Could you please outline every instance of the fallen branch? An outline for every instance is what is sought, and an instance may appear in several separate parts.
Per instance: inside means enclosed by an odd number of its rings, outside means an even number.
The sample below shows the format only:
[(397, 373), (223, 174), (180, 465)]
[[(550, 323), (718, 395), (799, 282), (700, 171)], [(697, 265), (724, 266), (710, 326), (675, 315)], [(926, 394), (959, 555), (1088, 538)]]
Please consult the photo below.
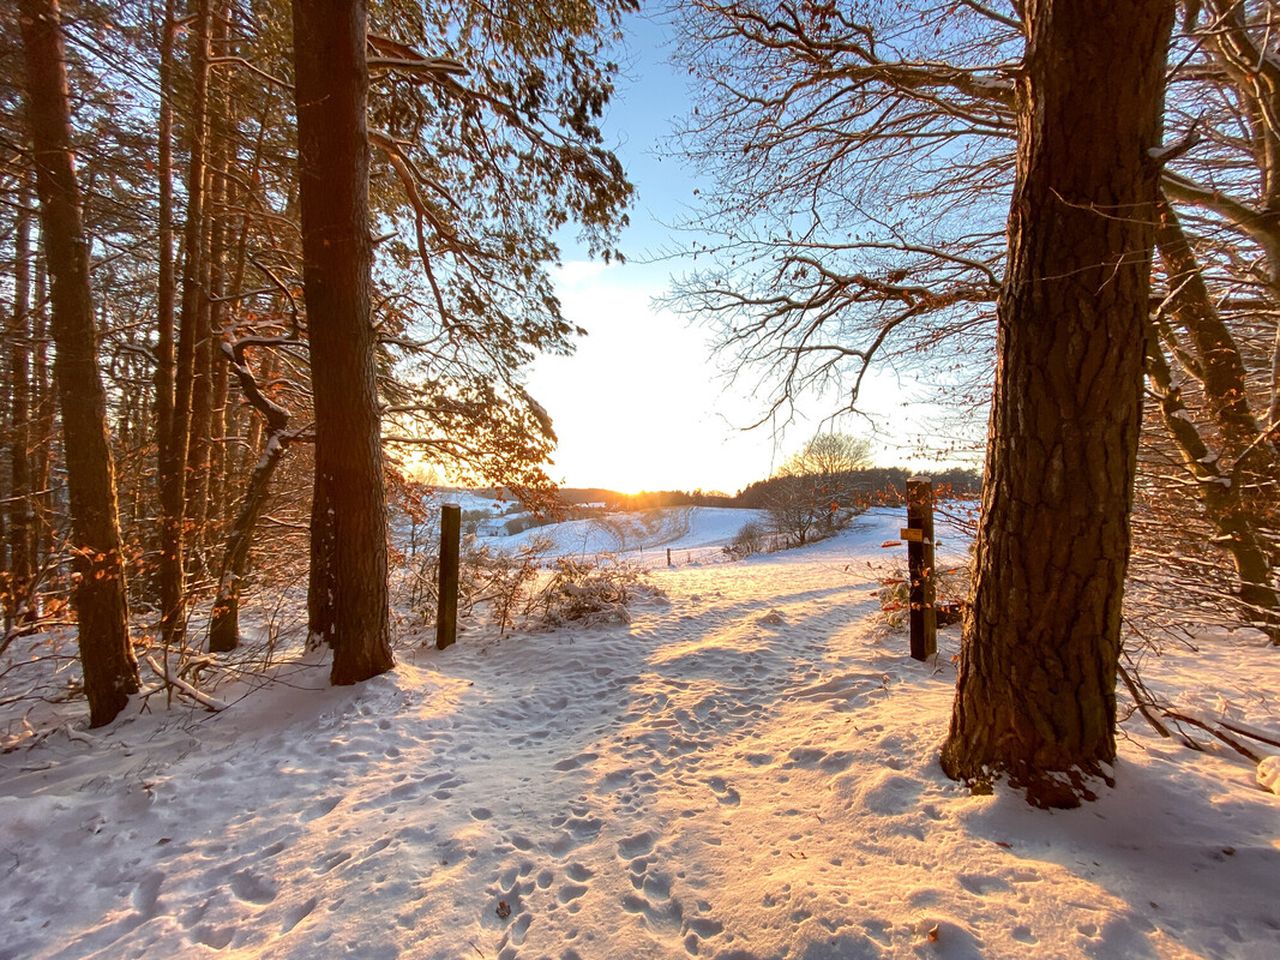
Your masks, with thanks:
[(150, 654), (144, 654), (143, 659), (158, 677), (166, 684), (177, 691), (203, 706), (211, 712), (217, 712), (226, 709), (226, 704), (210, 696), (179, 677), (170, 676), (167, 667), (163, 670)]
[(1260, 763), (1262, 758), (1240, 742), (1209, 723), (1187, 715), (1171, 710), (1163, 710), (1164, 716), (1180, 722), (1187, 723), (1200, 728), (1227, 744), (1235, 751), (1255, 764)]
[(1123, 665), (1118, 665), (1119, 674), (1133, 699), (1137, 709), (1159, 735), (1165, 738), (1171, 738), (1172, 735), (1167, 726), (1158, 719), (1149, 708), (1156, 704), (1140, 691), (1138, 684)]

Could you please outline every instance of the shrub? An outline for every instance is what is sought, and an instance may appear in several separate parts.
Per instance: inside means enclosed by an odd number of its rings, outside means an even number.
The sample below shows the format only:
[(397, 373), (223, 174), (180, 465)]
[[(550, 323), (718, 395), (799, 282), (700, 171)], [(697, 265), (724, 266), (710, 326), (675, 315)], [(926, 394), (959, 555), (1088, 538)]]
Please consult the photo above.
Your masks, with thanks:
[(754, 521), (748, 521), (738, 532), (733, 539), (728, 551), (733, 557), (742, 558), (761, 552), (765, 549), (767, 535), (763, 526)]
[(666, 596), (647, 581), (648, 573), (635, 564), (623, 562), (603, 562), (562, 556), (554, 561), (551, 577), (526, 607), (526, 613), (532, 621), (544, 627), (555, 627), (571, 623), (593, 624), (630, 622), (629, 604), (641, 599), (660, 599)]
[[(969, 587), (969, 567), (963, 566), (935, 570), (935, 607), (939, 627), (959, 621), (957, 614), (967, 602)], [(910, 606), (909, 598), (910, 586), (908, 571), (898, 564), (889, 576), (880, 579), (880, 588), (877, 594), (880, 605), (880, 618), (892, 629), (901, 629), (907, 623)]]

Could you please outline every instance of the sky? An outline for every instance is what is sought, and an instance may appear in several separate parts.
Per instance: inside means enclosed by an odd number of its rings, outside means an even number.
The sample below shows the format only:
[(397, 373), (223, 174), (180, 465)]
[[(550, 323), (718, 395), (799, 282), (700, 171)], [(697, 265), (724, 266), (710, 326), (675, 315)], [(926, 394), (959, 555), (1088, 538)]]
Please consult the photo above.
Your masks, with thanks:
[[(657, 259), (680, 243), (669, 225), (679, 222), (700, 183), (677, 159), (660, 156), (661, 145), (690, 103), (684, 79), (668, 61), (669, 30), (655, 15), (628, 19), (622, 75), (604, 125), (607, 140), (620, 157), (637, 193), (629, 227), (619, 241), (627, 262), (607, 265), (587, 259), (579, 244), (566, 237), (563, 263), (554, 275), (566, 318), (589, 331), (572, 357), (541, 357), (530, 370), (529, 391), (552, 415), (559, 443), (550, 475), (567, 486), (600, 486), (623, 491), (678, 489), (733, 492), (772, 473), (775, 467), (821, 428), (838, 404), (836, 397), (815, 398), (799, 408), (797, 421), (781, 431), (766, 426), (744, 432), (765, 411), (745, 382), (729, 385), (713, 363), (711, 332), (654, 304), (686, 265), (679, 259)], [(918, 466), (919, 422), (928, 412), (909, 403), (918, 385), (900, 380), (891, 370), (879, 370), (864, 384), (861, 405), (880, 428), (871, 438), (877, 464)], [(869, 436), (865, 420), (836, 421), (834, 428)]]

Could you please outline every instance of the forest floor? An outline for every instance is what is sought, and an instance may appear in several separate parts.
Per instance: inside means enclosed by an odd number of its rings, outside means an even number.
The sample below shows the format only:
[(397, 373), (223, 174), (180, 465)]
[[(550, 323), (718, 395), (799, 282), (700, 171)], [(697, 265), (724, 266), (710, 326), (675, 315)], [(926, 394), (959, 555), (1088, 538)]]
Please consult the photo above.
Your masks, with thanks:
[[(909, 660), (905, 636), (878, 623), (875, 591), (901, 516), (876, 509), (835, 539), (801, 550), (653, 574), (668, 599), (635, 608), (631, 624), (505, 635), (473, 628), (444, 653), (404, 636), (397, 671), (353, 688), (329, 688), (318, 656), (217, 714), (154, 710), (89, 734), (71, 728), (0, 757), (0, 958), (174, 957), (675, 958), (834, 960), (881, 957), (1275, 957), (1280, 937), (1280, 797), (1259, 788), (1256, 768), (1224, 747), (1197, 754), (1133, 719), (1125, 723), (1114, 787), (1076, 811), (1038, 812), (1006, 788), (982, 797), (945, 778), (936, 763), (951, 704), (958, 633), (944, 630), (936, 665)], [(1179, 647), (1146, 668), (1149, 682), (1189, 710), (1280, 731), (1280, 654), (1248, 634), (1206, 633), (1196, 653)]]

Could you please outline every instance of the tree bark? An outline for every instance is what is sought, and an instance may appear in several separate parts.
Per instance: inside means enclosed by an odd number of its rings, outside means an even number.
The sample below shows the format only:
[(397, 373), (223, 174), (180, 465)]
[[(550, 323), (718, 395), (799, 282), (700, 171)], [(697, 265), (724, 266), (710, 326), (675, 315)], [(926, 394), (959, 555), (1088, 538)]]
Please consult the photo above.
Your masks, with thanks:
[(1280, 599), (1272, 585), (1273, 569), (1262, 539), (1258, 536), (1256, 512), (1246, 503), (1241, 491), (1246, 486), (1238, 472), (1224, 473), (1218, 455), (1209, 449), (1183, 402), (1180, 388), (1154, 334), (1149, 337), (1147, 371), (1153, 393), (1159, 403), (1163, 422), (1173, 438), (1187, 470), (1196, 483), (1196, 494), (1217, 534), (1213, 542), (1225, 550), (1232, 559), (1239, 581), (1239, 596), (1250, 620), (1266, 633), (1274, 644), (1280, 644)]
[(157, 456), (157, 479), (162, 483), (169, 456), (167, 449), (171, 439), (174, 396), (174, 274), (172, 160), (172, 132), (173, 112), (172, 101), (173, 51), (175, 27), (175, 0), (165, 0), (160, 49), (157, 175), (159, 196), (158, 221), (157, 338), (156, 352), (155, 397)]
[(389, 638), (385, 497), (370, 299), (372, 246), (369, 228), (368, 191), (369, 152), (366, 113), (368, 78), (365, 56), (367, 8), (364, 0), (293, 0), (294, 50), (305, 298), (312, 365), (316, 443), (316, 485), (324, 490), (312, 509), (325, 510), (327, 574), (331, 622), (323, 625), (334, 653), (331, 681), (336, 684), (355, 683), (394, 667)]
[(1239, 595), (1251, 619), (1280, 645), (1280, 611), (1274, 583), (1275, 571), (1265, 548), (1266, 530), (1274, 525), (1277, 515), (1278, 484), (1275, 445), (1263, 432), (1252, 410), (1241, 352), (1229, 327), (1223, 322), (1205, 284), (1201, 267), (1173, 208), (1162, 195), (1158, 211), (1155, 245), (1166, 270), (1171, 291), (1168, 301), (1169, 312), (1191, 342), (1194, 358), (1187, 363), (1198, 379), (1229, 464), (1207, 446), (1183, 402), (1180, 389), (1155, 337), (1148, 347), (1148, 375), (1161, 407), (1162, 417), (1196, 483), (1195, 491), (1218, 535), (1214, 541), (1230, 554), (1239, 580)]
[(55, 359), (74, 541), (75, 570), (78, 580), (75, 590), (81, 660), (92, 725), (101, 726), (116, 718), (140, 683), (128, 629), (125, 574), (116, 509), (113, 460), (107, 434), (105, 393), (99, 371), (89, 273), (88, 244), (83, 232), (79, 189), (73, 165), (65, 61), (57, 0), (21, 0), (20, 9), (21, 34), (25, 54), (29, 123), (34, 151), (43, 238), (51, 285)]
[[(36, 263), (35, 290), (36, 311), (33, 323), (35, 345), (32, 370), (35, 401), (34, 434), (32, 442), (32, 482), (38, 504), (32, 530), (32, 556), (37, 567), (42, 569), (50, 562), (54, 552), (54, 498), (51, 486), (51, 469), (55, 439), (55, 393), (48, 361), (48, 320), (45, 307), (46, 271), (44, 260), (39, 258)], [(32, 601), (39, 603), (38, 594)]]
[(213, 357), (211, 324), (212, 312), (211, 297), (215, 288), (218, 225), (216, 213), (220, 178), (214, 174), (219, 158), (216, 149), (206, 169), (205, 188), (206, 202), (203, 219), (200, 293), (197, 299), (196, 329), (192, 370), (190, 416), (187, 445), (184, 539), (186, 570), (203, 571), (204, 520), (207, 506), (210, 435), (212, 418), (212, 371)]
[(161, 630), (165, 645), (179, 646), (185, 631), (185, 537), (186, 469), (191, 421), (192, 394), (201, 292), (200, 285), (205, 169), (205, 128), (208, 72), (209, 0), (197, 0), (190, 45), (193, 80), (192, 112), (189, 121), (189, 159), (181, 302), (175, 366), (175, 383), (171, 427), (160, 478), (162, 507), (161, 592)]
[(209, 643), (210, 652), (228, 652), (235, 649), (239, 640), (238, 618), (241, 582), (247, 566), (254, 530), (267, 501), (271, 480), (290, 439), (288, 429), (291, 412), (265, 396), (248, 365), (246, 350), (254, 341), (246, 340), (221, 348), (228, 365), (232, 368), (247, 400), (267, 424), (267, 440), (252, 474), (238, 514), (227, 535), (220, 569), (218, 591), (213, 607)]
[(1018, 83), (1018, 175), (1010, 213), (1008, 270), (998, 306), (997, 375), (992, 408), (971, 611), (966, 622), (952, 722), (941, 760), (948, 775), (980, 784), (1004, 773), (1037, 806), (1070, 807), (1093, 797), (1086, 778), (1107, 774), (1115, 755), (1115, 689), (1142, 391), (1151, 261), (1160, 170), (1149, 152), (1160, 145), (1165, 58), (1173, 19), (1173, 1), (1029, 0), (1022, 8), (1029, 45)]
[(10, 544), (10, 576), (6, 620), (19, 628), (31, 618), (30, 593), (34, 570), (32, 554), (33, 505), (30, 478), (30, 369), (29, 345), (31, 338), (30, 305), (30, 193), (25, 177), (18, 195), (19, 208), (15, 228), (14, 298), (10, 329), (10, 479), (7, 539)]

